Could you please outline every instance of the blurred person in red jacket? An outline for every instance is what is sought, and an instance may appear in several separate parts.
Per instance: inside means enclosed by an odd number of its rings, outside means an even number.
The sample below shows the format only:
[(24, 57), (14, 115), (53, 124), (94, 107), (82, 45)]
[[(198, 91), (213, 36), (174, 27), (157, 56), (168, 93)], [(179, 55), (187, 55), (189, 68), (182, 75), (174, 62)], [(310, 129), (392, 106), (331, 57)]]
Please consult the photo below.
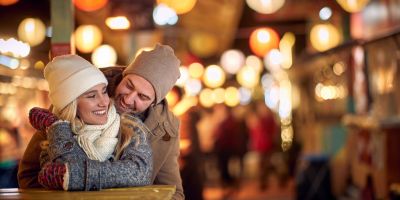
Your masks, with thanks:
[(262, 102), (257, 102), (253, 105), (254, 107), (253, 112), (249, 112), (247, 119), (247, 125), (249, 129), (250, 137), (250, 149), (258, 153), (259, 155), (260, 189), (266, 189), (268, 186), (268, 178), (269, 174), (274, 170), (270, 161), (271, 160), (271, 156), (275, 148), (275, 141), (277, 141), (277, 134), (278, 127), (273, 114), (271, 110)]

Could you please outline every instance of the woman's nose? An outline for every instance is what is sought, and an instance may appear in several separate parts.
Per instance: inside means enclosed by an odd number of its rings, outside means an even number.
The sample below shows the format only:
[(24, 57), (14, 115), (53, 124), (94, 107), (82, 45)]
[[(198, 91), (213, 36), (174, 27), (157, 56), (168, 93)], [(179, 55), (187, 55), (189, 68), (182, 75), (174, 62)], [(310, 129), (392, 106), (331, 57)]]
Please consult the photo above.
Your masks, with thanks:
[(110, 101), (108, 95), (101, 95), (100, 98), (99, 105), (102, 106), (108, 106)]

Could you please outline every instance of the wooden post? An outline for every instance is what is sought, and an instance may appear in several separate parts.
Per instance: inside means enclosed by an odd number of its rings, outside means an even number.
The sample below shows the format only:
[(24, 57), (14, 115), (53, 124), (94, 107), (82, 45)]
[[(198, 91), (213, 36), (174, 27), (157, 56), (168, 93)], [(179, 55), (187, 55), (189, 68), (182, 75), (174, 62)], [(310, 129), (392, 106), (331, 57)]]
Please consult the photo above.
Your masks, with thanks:
[(51, 50), (50, 55), (51, 59), (59, 55), (72, 54), (74, 53), (74, 48), (72, 48), (71, 39), (72, 33), (74, 29), (74, 8), (71, 0), (51, 0), (51, 19), (52, 31), (51, 46)]

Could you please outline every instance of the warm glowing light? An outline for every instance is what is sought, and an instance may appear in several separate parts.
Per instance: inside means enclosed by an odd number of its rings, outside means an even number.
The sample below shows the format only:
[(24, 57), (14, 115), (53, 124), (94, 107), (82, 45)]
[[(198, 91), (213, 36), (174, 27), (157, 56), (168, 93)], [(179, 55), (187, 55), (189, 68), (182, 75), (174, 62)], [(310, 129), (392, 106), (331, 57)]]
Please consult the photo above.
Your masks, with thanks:
[(339, 31), (331, 24), (328, 23), (324, 24), (320, 24), (314, 25), (311, 29), (310, 36), (310, 40), (312, 45), (316, 50), (320, 51), (324, 51), (334, 47), (338, 45), (341, 41), (341, 39)]
[(295, 41), (295, 37), (293, 33), (289, 32), (288, 32), (284, 34), (279, 44), (279, 50), (281, 53), (283, 57), (282, 64), (281, 62), (281, 67), (284, 69), (288, 69), (292, 66), (293, 60), (292, 52)]
[(240, 94), (238, 89), (234, 87), (228, 87), (225, 91), (225, 104), (232, 107), (237, 106), (240, 102)]
[(318, 101), (330, 100), (335, 99), (339, 99), (343, 98), (347, 96), (347, 90), (345, 86), (343, 85), (325, 85), (321, 83), (318, 83), (315, 87), (315, 96)]
[(34, 68), (38, 70), (40, 70), (44, 69), (45, 65), (44, 62), (39, 60), (40, 61), (35, 62), (34, 64)]
[(0, 55), (0, 65), (5, 65), (3, 66), (7, 67), (11, 69), (15, 69), (18, 68), (19, 64), (19, 60), (15, 58), (10, 57), (5, 55)]
[(219, 87), (223, 85), (225, 81), (225, 74), (221, 67), (220, 67), (216, 65), (211, 65), (207, 67), (203, 76), (203, 80), (205, 85), (211, 88), (214, 88)]
[(246, 0), (247, 5), (252, 9), (260, 13), (265, 14), (270, 14), (275, 12), (281, 8), (284, 5), (285, 1), (286, 0)]
[(259, 80), (259, 73), (253, 68), (248, 66), (244, 66), (238, 73), (236, 77), (238, 83), (245, 87), (249, 88), (253, 88), (258, 84)]
[(102, 35), (101, 31), (97, 26), (93, 25), (80, 25), (76, 30), (74, 35), (76, 48), (80, 51), (84, 53), (90, 53), (102, 43)]
[(3, 6), (8, 6), (14, 4), (18, 2), (18, 0), (0, 0), (0, 5)]
[(184, 14), (192, 10), (195, 5), (197, 1), (198, 0), (157, 0), (157, 4), (164, 4), (171, 8), (178, 14)]
[(236, 74), (244, 64), (245, 60), (245, 56), (244, 55), (240, 50), (233, 49), (225, 51), (223, 54), (222, 54), (220, 62), (221, 62), (221, 65), (227, 73), (232, 74)]
[(189, 79), (186, 83), (184, 89), (185, 89), (185, 93), (190, 96), (195, 96), (200, 92), (202, 88), (201, 81), (197, 79)]
[(114, 17), (108, 17), (106, 20), (106, 24), (110, 29), (117, 30), (125, 30), (129, 28), (130, 27), (130, 23), (128, 19), (124, 16), (118, 16)]
[(279, 44), (279, 36), (276, 31), (270, 28), (259, 28), (252, 32), (250, 36), (249, 42), (250, 48), (254, 54), (255, 54), (262, 57), (267, 54), (270, 50), (274, 48), (278, 48)]
[(30, 52), (30, 46), (26, 43), (16, 40), (14, 38), (10, 38), (7, 40), (0, 39), (0, 53), (4, 55), (9, 55), (13, 57), (20, 58), (28, 56)]
[(282, 53), (277, 49), (272, 49), (264, 58), (265, 66), (269, 71), (273, 73), (276, 72), (281, 69), (281, 65), (283, 62), (283, 58), (284, 60)]
[(170, 90), (167, 94), (166, 97), (165, 97), (168, 103), (168, 104), (171, 108), (175, 106), (178, 102), (180, 97), (179, 97), (178, 93), (174, 90)]
[(190, 77), (198, 79), (201, 78), (204, 72), (204, 66), (202, 64), (198, 63), (193, 63), (189, 65), (188, 69)]
[(180, 74), (180, 76), (176, 83), (176, 85), (180, 87), (184, 87), (189, 78), (190, 78), (188, 69), (185, 67), (184, 66), (180, 66), (179, 68)]
[(73, 0), (74, 5), (79, 9), (85, 11), (89, 12), (97, 10), (104, 7), (108, 2), (108, 0)]
[(319, 15), (320, 19), (324, 20), (328, 20), (332, 15), (332, 10), (328, 7), (324, 7), (319, 11)]
[(364, 7), (368, 4), (369, 0), (337, 0), (338, 3), (342, 8), (348, 12), (352, 13), (361, 11)]
[(343, 62), (338, 62), (334, 64), (333, 67), (333, 71), (336, 75), (340, 76), (345, 70), (345, 66)]
[(225, 89), (221, 88), (217, 88), (212, 91), (211, 99), (215, 102), (213, 103), (217, 103), (215, 104), (223, 103), (225, 100)]
[(153, 15), (153, 19), (156, 24), (162, 26), (169, 24), (167, 25), (173, 25), (177, 23), (178, 19), (178, 17), (175, 11), (169, 7), (164, 4), (159, 4), (154, 8)]
[(251, 55), (246, 58), (245, 65), (253, 68), (258, 72), (261, 73), (263, 69), (263, 64), (261, 60), (261, 59), (256, 56), (252, 55)]
[(40, 19), (36, 18), (26, 18), (19, 24), (18, 29), (18, 36), (21, 41), (27, 42), (30, 46), (34, 46), (38, 45), (44, 41), (45, 37), (46, 28), (44, 24)]
[(250, 89), (244, 87), (240, 87), (239, 89), (240, 103), (242, 105), (246, 105), (250, 103), (251, 102), (252, 94), (251, 90), (248, 90)]
[(91, 58), (92, 58), (92, 60), (93, 64), (100, 68), (104, 67), (115, 66), (117, 59), (117, 54), (113, 47), (109, 45), (102, 45), (97, 48), (94, 51)]
[(213, 103), (212, 98), (213, 91), (211, 90), (212, 89), (206, 88), (204, 89), (200, 92), (199, 99), (201, 105), (208, 108), (214, 105), (214, 101)]
[(175, 115), (179, 116), (185, 113), (186, 111), (192, 107), (197, 105), (198, 104), (198, 100), (197, 97), (190, 96), (186, 96), (179, 102), (178, 102), (172, 110), (172, 111)]
[(279, 101), (280, 91), (279, 86), (275, 84), (268, 89), (269, 90), (264, 90), (265, 102), (267, 106), (273, 110), (278, 110)]

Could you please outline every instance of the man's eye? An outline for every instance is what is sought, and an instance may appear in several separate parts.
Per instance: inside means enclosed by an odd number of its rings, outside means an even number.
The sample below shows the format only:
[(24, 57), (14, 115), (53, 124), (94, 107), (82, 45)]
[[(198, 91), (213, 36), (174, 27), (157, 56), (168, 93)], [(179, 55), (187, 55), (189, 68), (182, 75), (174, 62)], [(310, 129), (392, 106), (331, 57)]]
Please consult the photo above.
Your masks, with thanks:
[(140, 94), (139, 94), (140, 99), (148, 101), (146, 100), (150, 100), (149, 99), (146, 95)]
[(95, 98), (95, 95), (90, 95), (88, 96), (86, 97), (88, 98)]

